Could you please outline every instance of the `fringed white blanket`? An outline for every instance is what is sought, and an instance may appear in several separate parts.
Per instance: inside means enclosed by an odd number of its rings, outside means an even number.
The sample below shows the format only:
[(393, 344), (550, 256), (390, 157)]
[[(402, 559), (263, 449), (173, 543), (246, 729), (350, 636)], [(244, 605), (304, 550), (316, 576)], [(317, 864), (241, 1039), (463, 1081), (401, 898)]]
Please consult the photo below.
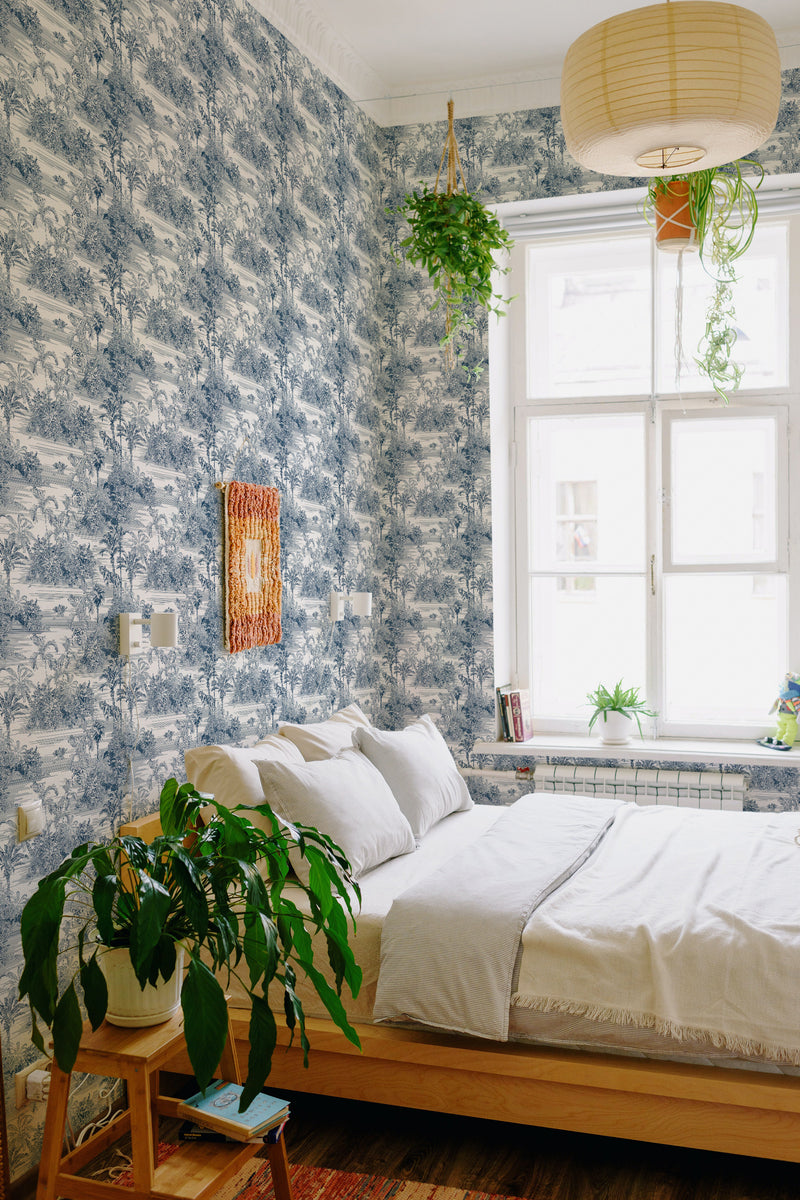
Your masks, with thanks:
[(582, 864), (603, 835), (623, 803), (615, 799), (574, 796), (529, 795), (516, 802), (480, 838), (395, 899), (384, 923), (381, 944), (381, 963), (374, 1013), (375, 1021), (411, 1022), (486, 1038), (507, 1040), (513, 977), (523, 928), (532, 910)]
[(543, 1011), (557, 1011), (647, 1028), (680, 1039), (702, 1037), (737, 1054), (800, 1065), (800, 846), (794, 841), (800, 827), (800, 814), (729, 813), (631, 805), (620, 811), (611, 830), (582, 869), (539, 906), (523, 932), (520, 971), (513, 1005)]

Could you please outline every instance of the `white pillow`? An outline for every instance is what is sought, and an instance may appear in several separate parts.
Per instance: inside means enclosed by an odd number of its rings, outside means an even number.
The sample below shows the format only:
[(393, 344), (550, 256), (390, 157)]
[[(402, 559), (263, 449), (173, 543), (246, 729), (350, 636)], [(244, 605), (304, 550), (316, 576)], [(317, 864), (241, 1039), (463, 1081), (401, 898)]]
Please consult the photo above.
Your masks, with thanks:
[[(242, 747), (230, 745), (204, 745), (185, 751), (184, 755), (187, 778), (199, 792), (212, 796), (220, 803), (230, 808), (240, 805), (254, 806), (264, 802), (264, 793), (258, 770), (258, 763), (275, 761), (302, 764), (303, 760), (301, 753), (290, 741), (274, 733), (253, 747)], [(267, 832), (271, 832), (271, 826), (258, 814), (249, 814), (252, 823)], [(202, 812), (205, 819), (212, 817), (214, 810), (209, 807)]]
[(433, 825), (450, 813), (469, 809), (474, 806), (469, 791), (443, 738), (430, 715), (423, 715), (401, 731), (393, 732), (382, 731), (373, 727), (357, 730), (354, 736), (355, 743), (380, 772), (390, 787), (401, 810), (406, 816), (417, 839), (421, 838)]
[[(299, 764), (260, 762), (259, 771), (266, 799), (275, 812), (289, 822), (312, 826), (331, 837), (344, 853), (356, 878), (390, 858), (415, 850), (415, 842), (411, 829), (383, 778), (359, 750), (349, 748), (332, 757), (314, 762)], [(307, 882), (309, 873), (307, 860), (296, 851), (291, 854), (292, 865), (300, 878)]]
[(369, 727), (370, 723), (357, 704), (352, 704), (333, 715), (326, 721), (302, 725), (288, 723), (279, 725), (279, 734), (288, 739), (300, 750), (302, 757), (305, 761), (316, 761), (331, 757), (344, 748), (352, 746), (354, 729), (358, 727)]

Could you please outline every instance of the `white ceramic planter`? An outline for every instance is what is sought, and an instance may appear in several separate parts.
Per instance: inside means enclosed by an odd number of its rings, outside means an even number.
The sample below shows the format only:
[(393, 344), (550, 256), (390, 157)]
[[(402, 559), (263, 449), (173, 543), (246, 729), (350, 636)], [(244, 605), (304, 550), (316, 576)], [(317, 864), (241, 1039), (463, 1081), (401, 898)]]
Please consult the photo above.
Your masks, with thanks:
[(183, 979), (184, 951), (178, 946), (176, 969), (169, 981), (160, 980), (156, 986), (148, 984), (142, 990), (135, 975), (127, 948), (111, 949), (98, 953), (98, 961), (106, 980), (108, 991), (108, 1007), (106, 1018), (109, 1023), (125, 1027), (144, 1027), (161, 1023), (169, 1019), (180, 1007), (180, 991)]
[(623, 745), (629, 742), (634, 724), (633, 719), (617, 711), (607, 710), (597, 721), (596, 726), (600, 732), (600, 739), (603, 744), (614, 745)]

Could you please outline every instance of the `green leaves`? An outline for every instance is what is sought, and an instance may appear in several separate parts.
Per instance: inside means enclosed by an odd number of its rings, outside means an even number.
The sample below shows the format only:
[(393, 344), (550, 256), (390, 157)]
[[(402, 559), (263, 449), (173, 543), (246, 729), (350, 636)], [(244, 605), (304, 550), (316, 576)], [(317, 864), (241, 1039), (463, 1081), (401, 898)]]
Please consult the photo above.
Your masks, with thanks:
[(440, 193), (420, 184), (420, 189), (409, 194), (395, 211), (408, 222), (410, 234), (399, 242), (407, 261), (424, 268), (431, 279), (436, 297), (431, 307), (433, 312), (443, 299), (447, 307), (446, 333), (441, 343), (447, 347), (459, 342), (464, 332), (476, 323), (467, 308), (476, 304), (502, 316), (507, 300), (492, 289), (491, 274), (496, 269), (505, 274), (509, 268), (498, 268), (494, 258), (494, 251), (511, 249), (513, 243), (495, 215), (487, 210), (477, 198), (466, 192)]
[(80, 980), (84, 995), (84, 1000), (88, 1016), (93, 1029), (97, 1029), (105, 1017), (108, 1004), (108, 995), (106, 981), (97, 961), (97, 950), (91, 958), (80, 966)]
[(638, 687), (624, 688), (620, 679), (611, 691), (601, 683), (591, 692), (587, 694), (587, 701), (595, 708), (588, 725), (590, 732), (598, 719), (607, 711), (616, 711), (635, 719), (642, 737), (641, 716), (653, 717), (657, 715), (647, 707), (646, 702), (639, 697)]
[(140, 874), (137, 880), (138, 909), (130, 927), (130, 950), (131, 960), (139, 982), (143, 985), (150, 975), (150, 962), (153, 952), (161, 938), (163, 929), (171, 906), (171, 897), (169, 891), (155, 880), (144, 874)]
[[(741, 159), (723, 166), (651, 180), (644, 206), (646, 219), (651, 220), (659, 196), (668, 193), (673, 180), (689, 181), (689, 208), (697, 233), (697, 243), (703, 267), (716, 284), (707, 308), (705, 330), (699, 342), (695, 364), (708, 379), (718, 396), (727, 404), (728, 392), (737, 388), (743, 373), (743, 367), (731, 358), (737, 335), (735, 325), (736, 318), (731, 285), (736, 279), (734, 264), (748, 249), (753, 239), (758, 216), (758, 203), (756, 192), (764, 179), (764, 169), (755, 159)], [(755, 175), (754, 183), (743, 174), (743, 167), (752, 169)]]
[(22, 943), (25, 965), (19, 984), (20, 999), (28, 995), (32, 1013), (37, 1010), (47, 1025), (53, 1022), (58, 992), (57, 960), (58, 956), (60, 928), (65, 902), (65, 882), (57, 873), (41, 881), (37, 890), (29, 899), (22, 912), (21, 923)]
[(184, 1017), (185, 1038), (190, 1061), (200, 1089), (204, 1091), (210, 1082), (219, 1063), (228, 1035), (228, 1013), (224, 992), (212, 972), (198, 959), (192, 958), (181, 990), (181, 1001)]
[[(228, 1032), (228, 1013), (223, 988), (213, 971), (237, 971), (243, 958), (246, 969), (245, 987), (253, 999), (250, 1033), (251, 1049), (244, 1100), (248, 1103), (266, 1081), (278, 1032), (268, 996), (273, 980), (284, 990), (283, 1016), (292, 1034), (298, 1028), (304, 1054), (308, 1049), (303, 1010), (294, 988), (298, 971), (308, 976), (337, 1025), (358, 1043), (339, 996), (344, 983), (356, 995), (362, 978), (348, 942), (354, 904), (361, 896), (342, 851), (329, 837), (314, 828), (281, 824), (266, 803), (257, 808), (268, 833), (250, 823), (247, 809), (232, 811), (210, 801), (218, 816), (205, 826), (199, 814), (209, 802), (187, 784), (171, 779), (163, 787), (160, 808), (163, 832), (150, 844), (131, 836), (81, 845), (41, 883), (22, 911), (22, 939), (25, 962), (19, 994), (28, 998), (33, 1018), (32, 1039), (41, 1050), (45, 1044), (36, 1017), (52, 1029), (56, 1060), (67, 1071), (74, 1063), (82, 1031), (81, 1002), (94, 1029), (106, 1018), (108, 994), (97, 945), (127, 947), (140, 987), (171, 977), (176, 969), (176, 949), (183, 945), (191, 960), (181, 993), (188, 1053), (200, 1087), (206, 1087), (216, 1072)], [(78, 964), (73, 974), (60, 987), (58, 965), (64, 928), (68, 928), (67, 948), (72, 954), (77, 930)], [(309, 861), (309, 884), (289, 878), (289, 852), (296, 849)], [(333, 988), (313, 963), (315, 949), (322, 945), (333, 970)], [(309, 912), (295, 904), (298, 889), (306, 893)]]
[(255, 994), (251, 994), (252, 1007), (249, 1028), (249, 1037), (250, 1049), (248, 1059), (248, 1072), (239, 1107), (241, 1112), (250, 1104), (261, 1087), (270, 1070), (272, 1055), (277, 1041), (277, 1029), (275, 1019), (266, 998)]
[(67, 1073), (71, 1072), (75, 1062), (82, 1032), (82, 1020), (74, 983), (71, 982), (59, 1001), (56, 1007), (52, 1025), (54, 1052), (57, 1063), (62, 1070)]

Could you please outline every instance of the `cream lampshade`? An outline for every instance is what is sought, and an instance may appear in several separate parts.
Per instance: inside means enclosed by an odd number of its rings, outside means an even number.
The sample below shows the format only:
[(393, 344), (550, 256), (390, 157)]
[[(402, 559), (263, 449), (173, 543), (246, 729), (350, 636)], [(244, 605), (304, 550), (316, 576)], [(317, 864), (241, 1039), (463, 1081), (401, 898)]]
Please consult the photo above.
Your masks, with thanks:
[(748, 9), (715, 0), (675, 0), (622, 13), (590, 28), (571, 45), (565, 58), (561, 83), (561, 118), (568, 150), (582, 165), (602, 173), (631, 176), (659, 175), (699, 170), (728, 163), (756, 149), (771, 133), (777, 118), (781, 88), (779, 55), (774, 32), (764, 19)]

